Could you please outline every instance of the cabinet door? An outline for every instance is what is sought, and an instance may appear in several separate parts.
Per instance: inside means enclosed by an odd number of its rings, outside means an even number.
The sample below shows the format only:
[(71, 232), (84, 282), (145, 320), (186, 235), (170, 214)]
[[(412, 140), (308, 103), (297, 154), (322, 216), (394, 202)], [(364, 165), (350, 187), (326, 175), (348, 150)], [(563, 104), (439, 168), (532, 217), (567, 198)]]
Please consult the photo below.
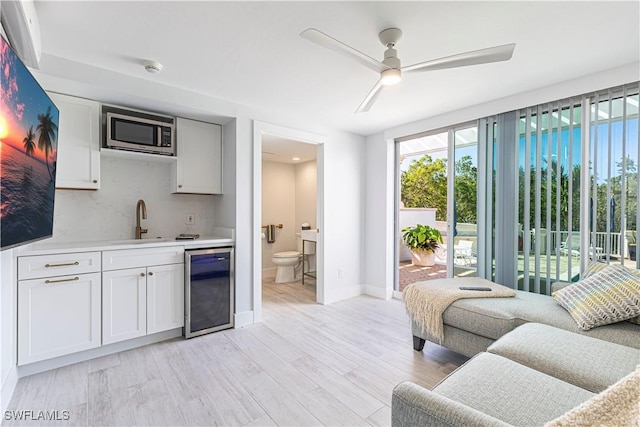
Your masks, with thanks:
[(149, 334), (181, 327), (184, 326), (184, 264), (174, 264), (170, 265), (151, 266), (147, 268), (147, 333)]
[(146, 268), (135, 268), (134, 269), (118, 270), (103, 272), (102, 301), (102, 345), (108, 344), (146, 335)]
[(100, 115), (99, 102), (53, 93), (48, 93), (60, 111), (60, 119), (58, 129), (58, 147), (56, 173), (56, 188), (89, 189), (96, 190), (100, 188), (100, 150), (99, 131)]
[(208, 194), (222, 194), (222, 128), (218, 125), (180, 118), (176, 119), (177, 151), (177, 161), (174, 167), (175, 172), (172, 177), (172, 192), (177, 193)]
[(101, 345), (100, 326), (101, 322), (100, 305), (100, 273), (94, 273), (74, 276), (27, 280), (18, 281), (18, 366), (97, 347)]

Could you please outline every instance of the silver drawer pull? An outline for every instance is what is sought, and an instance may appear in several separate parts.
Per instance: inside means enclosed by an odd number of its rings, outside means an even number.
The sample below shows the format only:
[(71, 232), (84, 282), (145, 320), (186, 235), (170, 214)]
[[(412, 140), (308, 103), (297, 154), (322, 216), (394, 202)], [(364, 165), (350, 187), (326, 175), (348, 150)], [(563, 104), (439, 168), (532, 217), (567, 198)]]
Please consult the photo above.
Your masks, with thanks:
[(75, 276), (77, 277), (65, 279), (51, 280), (45, 280), (45, 284), (51, 284), (55, 283), (68, 282), (75, 281), (79, 280), (79, 277)]
[(58, 267), (75, 266), (79, 265), (79, 262), (77, 261), (75, 262), (68, 263), (52, 264), (45, 264), (46, 269), (47, 268)]

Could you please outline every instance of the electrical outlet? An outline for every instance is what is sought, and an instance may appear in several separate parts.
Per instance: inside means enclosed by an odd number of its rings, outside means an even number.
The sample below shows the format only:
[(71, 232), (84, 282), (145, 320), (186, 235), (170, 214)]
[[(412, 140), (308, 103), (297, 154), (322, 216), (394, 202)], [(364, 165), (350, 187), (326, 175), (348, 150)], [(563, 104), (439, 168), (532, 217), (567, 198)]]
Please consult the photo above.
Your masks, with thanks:
[(186, 216), (186, 222), (185, 220), (186, 225), (194, 225), (195, 223), (195, 214), (191, 213), (187, 213)]
[(342, 278), (343, 276), (343, 270), (340, 268), (338, 268), (337, 274), (338, 278)]

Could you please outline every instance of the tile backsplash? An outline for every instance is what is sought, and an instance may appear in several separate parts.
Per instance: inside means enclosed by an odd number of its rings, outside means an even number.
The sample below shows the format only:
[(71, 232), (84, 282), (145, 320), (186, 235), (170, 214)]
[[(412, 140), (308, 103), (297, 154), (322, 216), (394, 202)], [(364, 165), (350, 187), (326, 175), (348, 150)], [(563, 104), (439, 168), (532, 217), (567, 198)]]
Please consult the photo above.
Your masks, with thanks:
[[(101, 189), (96, 191), (74, 190), (56, 190), (54, 217), (54, 231), (52, 241), (59, 242), (134, 239), (135, 217), (135, 208), (138, 199), (144, 199), (147, 209), (147, 219), (142, 221), (141, 226), (149, 230), (145, 237), (173, 237), (181, 233), (199, 233), (203, 235), (211, 234), (214, 226), (214, 200), (216, 196), (206, 195), (170, 194), (170, 178), (171, 168), (169, 164), (135, 160), (101, 157)], [(195, 225), (185, 225), (186, 213), (195, 214)]]

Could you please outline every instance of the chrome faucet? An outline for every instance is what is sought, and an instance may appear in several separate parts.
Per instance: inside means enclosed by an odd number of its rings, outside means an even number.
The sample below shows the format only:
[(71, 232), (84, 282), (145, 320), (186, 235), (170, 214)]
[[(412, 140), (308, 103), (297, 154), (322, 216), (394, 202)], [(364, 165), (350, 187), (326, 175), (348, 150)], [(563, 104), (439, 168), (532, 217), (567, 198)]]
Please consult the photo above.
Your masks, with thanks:
[(137, 201), (136, 210), (136, 222), (135, 235), (135, 239), (142, 239), (142, 234), (148, 233), (148, 229), (144, 229), (140, 227), (141, 215), (141, 209), (142, 211), (142, 219), (147, 219), (147, 215), (146, 206), (145, 202), (141, 199)]

